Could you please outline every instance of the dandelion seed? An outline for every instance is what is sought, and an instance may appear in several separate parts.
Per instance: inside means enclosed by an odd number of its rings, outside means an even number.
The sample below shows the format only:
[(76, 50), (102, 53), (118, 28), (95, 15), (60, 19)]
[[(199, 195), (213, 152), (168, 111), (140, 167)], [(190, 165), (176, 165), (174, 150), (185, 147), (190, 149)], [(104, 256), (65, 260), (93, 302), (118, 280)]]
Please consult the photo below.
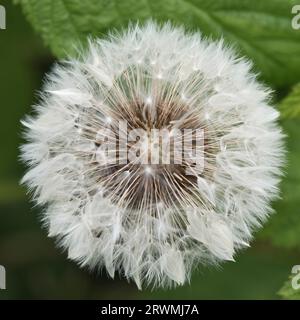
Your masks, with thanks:
[(151, 97), (147, 97), (145, 101), (147, 105), (152, 105), (152, 98)]
[[(61, 246), (68, 251), (69, 258), (92, 269), (105, 268), (111, 277), (117, 272), (136, 282), (139, 288), (149, 285), (159, 286), (180, 285), (188, 281), (192, 270), (198, 263), (209, 264), (233, 259), (237, 250), (248, 245), (253, 230), (265, 221), (271, 211), (270, 202), (278, 196), (278, 187), (284, 156), (283, 135), (276, 122), (279, 113), (269, 104), (269, 90), (254, 80), (249, 61), (239, 58), (221, 42), (211, 42), (203, 39), (200, 34), (188, 34), (181, 28), (175, 28), (168, 24), (161, 26), (149, 21), (144, 27), (135, 26), (106, 40), (90, 41), (89, 49), (76, 59), (70, 58), (67, 65), (57, 65), (47, 79), (40, 103), (36, 108), (37, 115), (24, 121), (28, 143), (22, 146), (22, 158), (30, 167), (22, 181), (29, 186), (37, 203), (46, 207), (43, 218), (51, 237), (57, 237)], [(153, 129), (169, 129), (169, 136), (176, 141), (179, 132), (189, 129), (202, 129), (204, 138), (202, 146), (204, 163), (202, 171), (192, 161), (178, 161), (182, 153), (181, 149), (170, 159), (170, 163), (139, 164), (137, 154), (130, 163), (126, 160), (127, 144), (120, 138), (127, 129), (116, 127), (122, 120), (131, 129), (143, 129), (147, 134)], [(148, 146), (139, 139), (127, 142), (131, 148), (136, 143), (142, 153), (148, 150)], [(192, 135), (188, 141), (193, 152), (194, 141)], [(163, 149), (158, 149), (158, 160), (162, 158)], [(111, 130), (105, 141), (104, 137), (107, 128)], [(143, 58), (136, 60), (137, 49)]]

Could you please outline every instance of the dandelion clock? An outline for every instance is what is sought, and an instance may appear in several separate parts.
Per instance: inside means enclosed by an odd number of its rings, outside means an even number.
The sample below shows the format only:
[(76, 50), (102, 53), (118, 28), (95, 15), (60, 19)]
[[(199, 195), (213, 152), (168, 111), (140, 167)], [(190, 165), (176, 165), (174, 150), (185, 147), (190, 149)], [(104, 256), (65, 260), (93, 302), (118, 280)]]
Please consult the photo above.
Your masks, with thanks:
[(55, 237), (62, 248), (66, 250), (69, 258), (90, 269), (105, 269), (112, 278), (117, 273), (135, 282), (138, 287), (181, 285), (189, 280), (192, 269), (200, 264), (207, 265), (233, 259), (238, 249), (248, 246), (253, 231), (263, 223), (271, 212), (270, 202), (278, 196), (278, 186), (283, 160), (283, 134), (277, 124), (278, 112), (269, 104), (270, 91), (257, 82), (249, 61), (238, 57), (220, 41), (214, 42), (203, 39), (199, 33), (192, 34), (168, 24), (159, 26), (152, 21), (143, 26), (135, 25), (120, 33), (111, 34), (105, 39), (90, 40), (88, 48), (76, 58), (71, 58), (56, 65), (47, 77), (35, 115), (23, 121), (27, 143), (22, 146), (22, 158), (30, 168), (21, 181), (28, 186), (37, 204), (44, 207), (43, 221), (51, 237)]

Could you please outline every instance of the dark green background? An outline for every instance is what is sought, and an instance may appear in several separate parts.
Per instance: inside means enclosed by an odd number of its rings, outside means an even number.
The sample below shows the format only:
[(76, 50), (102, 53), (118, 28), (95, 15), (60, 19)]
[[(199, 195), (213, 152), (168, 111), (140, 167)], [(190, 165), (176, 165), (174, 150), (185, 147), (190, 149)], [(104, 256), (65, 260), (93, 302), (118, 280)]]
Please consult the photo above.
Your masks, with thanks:
[(194, 272), (190, 285), (171, 290), (150, 290), (138, 291), (136, 287), (119, 278), (112, 280), (106, 277), (106, 274), (91, 274), (85, 270), (79, 269), (75, 263), (68, 261), (65, 254), (55, 247), (55, 240), (47, 238), (47, 232), (41, 229), (38, 217), (40, 209), (34, 208), (24, 190), (18, 183), (25, 169), (18, 160), (18, 147), (22, 142), (20, 121), (31, 109), (31, 105), (37, 101), (37, 92), (42, 84), (44, 73), (50, 70), (54, 59), (25, 19), (19, 6), (13, 6), (10, 1), (0, 1), (7, 9), (7, 30), (0, 30), (0, 105), (1, 109), (0, 142), (1, 146), (0, 171), (0, 264), (6, 267), (7, 275), (7, 290), (0, 291), (0, 299), (9, 299), (20, 298), (24, 299), (51, 298), (67, 299), (71, 298), (82, 299), (88, 298), (103, 299), (108, 298), (141, 299), (145, 298), (220, 299), (265, 299), (278, 298), (276, 293), (287, 278), (294, 264), (300, 264), (299, 251), (275, 248), (265, 240), (254, 241), (251, 248), (236, 256), (236, 262), (227, 263), (218, 268), (203, 268)]

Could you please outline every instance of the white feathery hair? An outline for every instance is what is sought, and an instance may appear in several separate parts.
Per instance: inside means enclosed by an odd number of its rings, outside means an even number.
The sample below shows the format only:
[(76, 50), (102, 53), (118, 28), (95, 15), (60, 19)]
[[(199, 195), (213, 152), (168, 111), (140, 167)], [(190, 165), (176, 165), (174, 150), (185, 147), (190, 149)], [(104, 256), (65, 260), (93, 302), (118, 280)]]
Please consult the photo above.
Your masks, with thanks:
[[(75, 58), (69, 58), (56, 66), (48, 76), (34, 117), (28, 117), (23, 121), (27, 143), (21, 147), (22, 159), (30, 166), (22, 181), (29, 187), (37, 204), (44, 207), (43, 220), (49, 231), (49, 236), (58, 238), (60, 246), (67, 250), (69, 258), (92, 269), (105, 268), (112, 278), (117, 271), (128, 279), (134, 280), (138, 287), (181, 285), (190, 280), (191, 270), (199, 264), (214, 264), (226, 260), (233, 260), (236, 250), (249, 245), (252, 232), (263, 223), (272, 211), (270, 202), (278, 196), (278, 185), (284, 160), (283, 134), (277, 123), (279, 114), (270, 104), (270, 90), (258, 83), (250, 62), (243, 58), (238, 58), (233, 51), (225, 46), (222, 40), (214, 42), (204, 38), (198, 33), (188, 33), (182, 28), (167, 23), (161, 26), (150, 20), (146, 25), (130, 25), (125, 31), (110, 34), (107, 38), (90, 40), (88, 48)], [(204, 143), (205, 170), (192, 178), (187, 178), (179, 166), (175, 169), (164, 165), (157, 167), (148, 165), (152, 174), (146, 174), (143, 165), (131, 166), (127, 164), (108, 167), (95, 159), (99, 143), (96, 133), (110, 123), (124, 119), (134, 128), (139, 124), (146, 127), (157, 126), (170, 128), (187, 116), (189, 124), (194, 123), (203, 128), (207, 138)], [(157, 116), (149, 119), (149, 103)]]

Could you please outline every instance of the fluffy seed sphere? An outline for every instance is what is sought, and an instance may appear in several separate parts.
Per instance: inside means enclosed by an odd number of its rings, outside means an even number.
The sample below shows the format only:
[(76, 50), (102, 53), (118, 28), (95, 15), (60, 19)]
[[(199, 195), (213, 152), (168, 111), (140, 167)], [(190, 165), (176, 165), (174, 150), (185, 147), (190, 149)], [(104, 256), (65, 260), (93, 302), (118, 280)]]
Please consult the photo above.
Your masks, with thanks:
[[(268, 104), (269, 91), (258, 83), (252, 73), (249, 61), (237, 57), (221, 42), (206, 41), (198, 34), (188, 34), (182, 29), (166, 24), (161, 27), (150, 21), (143, 27), (136, 25), (121, 33), (111, 35), (105, 40), (99, 39), (90, 41), (88, 49), (76, 59), (70, 59), (56, 66), (47, 78), (40, 102), (36, 107), (37, 115), (24, 121), (28, 143), (22, 146), (22, 158), (30, 167), (23, 180), (28, 186), (38, 204), (46, 207), (43, 218), (51, 237), (57, 237), (61, 246), (67, 250), (69, 258), (77, 261), (80, 265), (98, 269), (104, 267), (112, 278), (117, 270), (128, 279), (133, 279), (139, 288), (145, 285), (163, 286), (183, 283), (190, 278), (191, 268), (199, 264), (217, 263), (224, 260), (232, 260), (236, 250), (248, 245), (253, 230), (263, 222), (271, 211), (270, 201), (278, 195), (278, 185), (283, 159), (283, 136), (276, 122), (279, 113)], [(156, 157), (153, 147), (155, 130), (162, 130), (168, 139), (159, 139)], [(183, 145), (179, 137), (181, 132), (185, 138), (189, 130), (199, 130), (200, 136), (191, 135), (185, 140), (188, 150), (179, 148)]]

